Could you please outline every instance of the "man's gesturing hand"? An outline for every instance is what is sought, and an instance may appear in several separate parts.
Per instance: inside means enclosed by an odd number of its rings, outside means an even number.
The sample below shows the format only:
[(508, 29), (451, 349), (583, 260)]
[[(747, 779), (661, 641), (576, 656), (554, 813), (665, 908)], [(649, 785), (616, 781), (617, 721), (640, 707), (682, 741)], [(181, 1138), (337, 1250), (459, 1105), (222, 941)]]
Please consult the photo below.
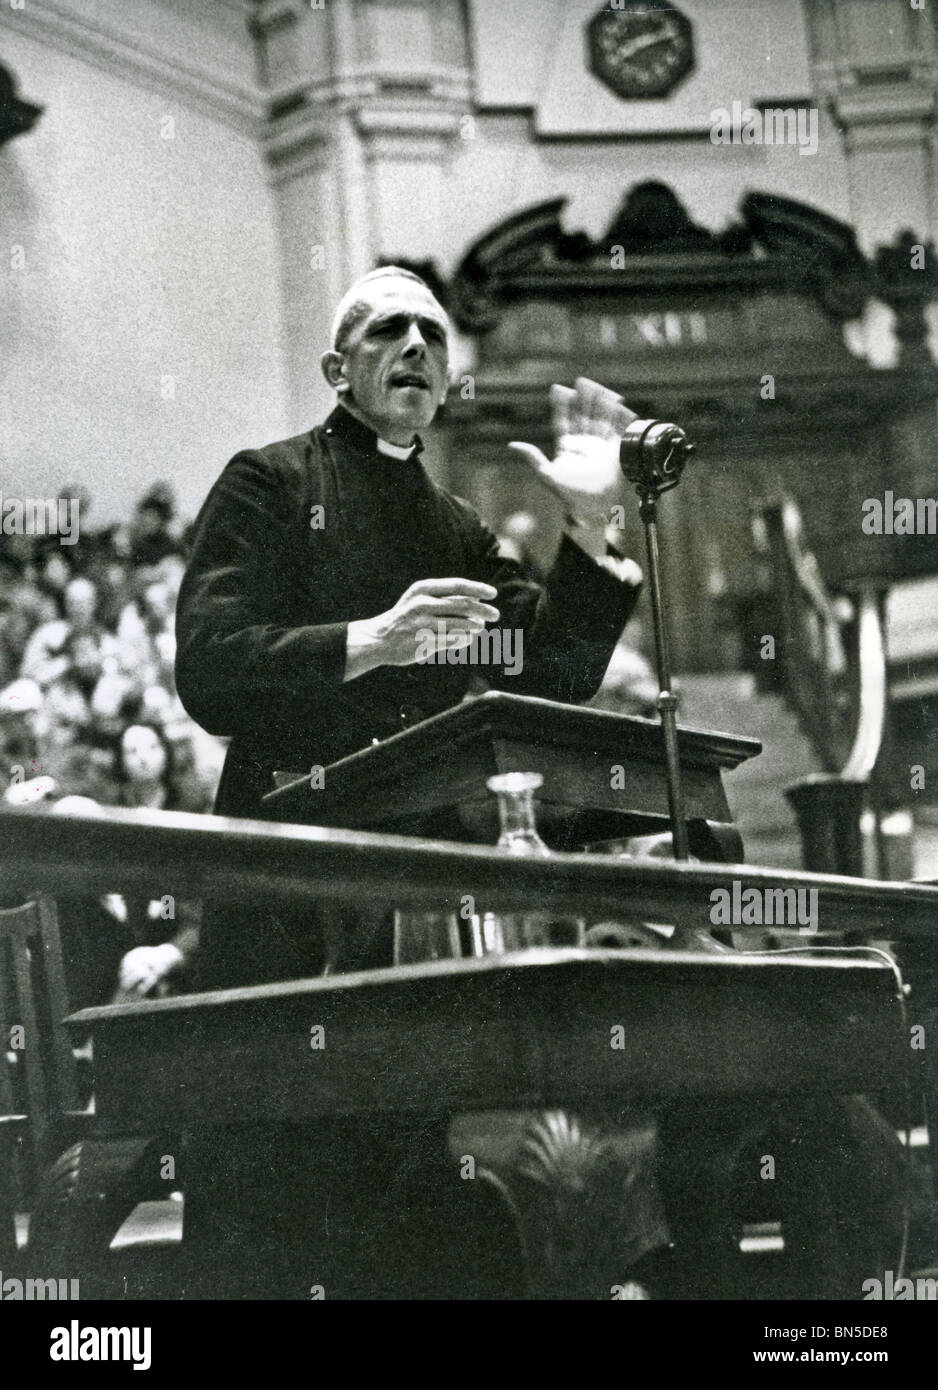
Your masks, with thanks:
[(184, 959), (180, 950), (171, 942), (152, 947), (144, 946), (131, 949), (122, 958), (119, 969), (119, 990), (145, 996), (173, 970), (183, 963)]
[(595, 517), (624, 500), (628, 488), (619, 465), (619, 443), (627, 428), (637, 417), (614, 392), (586, 378), (578, 378), (574, 389), (555, 384), (550, 391), (553, 427), (556, 443), (556, 456), (552, 462), (536, 447), (522, 442), (512, 442), (509, 446), (528, 460), (554, 489), (562, 493), (571, 509), (587, 517)]
[(392, 608), (373, 618), (349, 623), (345, 680), (351, 680), (378, 666), (408, 666), (417, 662), (418, 654), (425, 655), (429, 649), (436, 651), (455, 650), (469, 645), (486, 624), (499, 620), (499, 611), (490, 602), (498, 593), (491, 585), (459, 578), (421, 580), (411, 585)]

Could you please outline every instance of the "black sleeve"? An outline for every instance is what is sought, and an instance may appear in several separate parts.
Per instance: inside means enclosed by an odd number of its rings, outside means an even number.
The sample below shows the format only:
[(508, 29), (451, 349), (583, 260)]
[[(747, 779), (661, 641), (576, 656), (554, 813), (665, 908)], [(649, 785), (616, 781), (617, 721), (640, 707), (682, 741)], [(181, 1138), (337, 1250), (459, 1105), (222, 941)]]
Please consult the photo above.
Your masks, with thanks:
[(526, 579), (519, 563), (499, 555), (497, 538), (487, 529), (467, 503), (455, 498), (470, 559), (469, 576), (497, 587), (500, 616), (497, 626), (521, 633), (522, 657), (519, 670), (505, 665), (487, 668), (486, 675), (492, 685), (513, 692), (573, 703), (588, 700), (599, 688), (615, 646), (637, 602), (641, 587), (625, 584), (596, 563), (565, 534), (552, 569), (543, 586)]
[(300, 540), (296, 532), (308, 514), (299, 471), (257, 453), (244, 452), (231, 461), (212, 490), (196, 522), (193, 552), (180, 592), (176, 618), (177, 651), (176, 678), (180, 698), (190, 715), (211, 733), (222, 736), (254, 731), (286, 718), (326, 692), (341, 690), (345, 673), (347, 623), (295, 626), (284, 624), (284, 599), (293, 581), (292, 571)]

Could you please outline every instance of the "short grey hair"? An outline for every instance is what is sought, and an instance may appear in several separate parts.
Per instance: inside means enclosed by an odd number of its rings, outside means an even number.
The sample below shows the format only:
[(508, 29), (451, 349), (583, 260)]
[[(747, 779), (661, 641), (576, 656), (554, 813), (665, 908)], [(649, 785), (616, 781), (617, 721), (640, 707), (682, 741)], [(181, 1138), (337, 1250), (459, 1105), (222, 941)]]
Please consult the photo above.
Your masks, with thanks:
[(412, 281), (426, 289), (432, 296), (433, 290), (418, 274), (404, 268), (392, 265), (380, 267), (359, 278), (344, 295), (337, 308), (332, 323), (331, 339), (333, 350), (342, 351), (344, 343), (370, 307), (362, 292), (367, 285), (382, 278), (404, 279)]

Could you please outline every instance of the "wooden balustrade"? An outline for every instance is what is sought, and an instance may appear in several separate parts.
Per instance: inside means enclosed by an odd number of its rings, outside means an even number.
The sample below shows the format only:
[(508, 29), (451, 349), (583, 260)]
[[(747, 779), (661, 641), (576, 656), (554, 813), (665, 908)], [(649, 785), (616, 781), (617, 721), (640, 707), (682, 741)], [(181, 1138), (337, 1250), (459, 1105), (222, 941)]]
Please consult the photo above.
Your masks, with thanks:
[(533, 902), (553, 910), (593, 908), (639, 920), (669, 922), (679, 918), (706, 928), (710, 923), (711, 896), (718, 888), (744, 896), (748, 890), (816, 890), (820, 930), (883, 937), (935, 939), (938, 932), (938, 889), (815, 873), (795, 873), (754, 866), (611, 858), (577, 853), (557, 854), (549, 860), (514, 857), (491, 847), (342, 830), (166, 812), (104, 809), (94, 816), (61, 816), (43, 808), (0, 812), (0, 853), (5, 897), (15, 900), (37, 894), (98, 894), (110, 891), (268, 902), (373, 901), (412, 906), (473, 893), (502, 908), (524, 908)]

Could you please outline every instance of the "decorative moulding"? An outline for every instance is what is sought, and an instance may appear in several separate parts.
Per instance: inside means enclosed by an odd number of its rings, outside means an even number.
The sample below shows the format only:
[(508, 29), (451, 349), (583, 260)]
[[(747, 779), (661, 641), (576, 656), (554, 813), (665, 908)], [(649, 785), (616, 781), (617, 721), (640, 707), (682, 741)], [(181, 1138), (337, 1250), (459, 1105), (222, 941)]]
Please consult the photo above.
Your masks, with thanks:
[(332, 135), (332, 126), (327, 116), (318, 109), (304, 107), (267, 128), (263, 138), (262, 147), (268, 166), (270, 179), (275, 184), (312, 172), (321, 172), (326, 163)]
[(0, 30), (7, 27), (74, 57), (79, 57), (114, 77), (131, 81), (165, 96), (171, 96), (244, 133), (259, 136), (268, 101), (262, 90), (234, 82), (210, 70), (173, 56), (135, 38), (132, 42), (116, 30), (80, 17), (50, 0), (28, 0), (22, 11), (0, 6)]
[(363, 139), (366, 158), (373, 160), (396, 159), (437, 161), (444, 156), (447, 148), (458, 137), (460, 120), (464, 112), (462, 108), (442, 109), (433, 103), (420, 110), (409, 104), (384, 102), (359, 108), (356, 113), (357, 125)]

